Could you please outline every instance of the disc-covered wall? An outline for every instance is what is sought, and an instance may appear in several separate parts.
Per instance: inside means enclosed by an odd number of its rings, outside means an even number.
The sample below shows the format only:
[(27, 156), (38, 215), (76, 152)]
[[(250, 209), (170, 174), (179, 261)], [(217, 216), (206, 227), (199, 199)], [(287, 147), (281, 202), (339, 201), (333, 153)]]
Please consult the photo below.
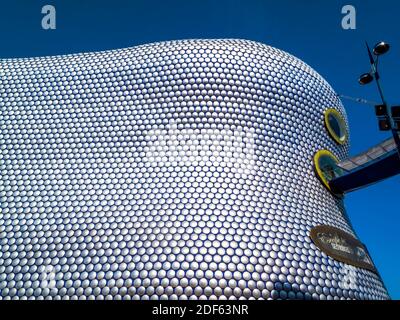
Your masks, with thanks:
[[(111, 51), (38, 58), (1, 60), (0, 93), (0, 299), (352, 299), (387, 299), (388, 295), (378, 275), (373, 271), (336, 260), (317, 247), (310, 237), (310, 230), (318, 225), (335, 227), (345, 232), (348, 239), (358, 244), (345, 212), (342, 199), (332, 194), (315, 175), (313, 155), (320, 150), (329, 150), (339, 161), (348, 155), (348, 139), (341, 139), (340, 132), (348, 130), (346, 122), (333, 123), (329, 133), (325, 125), (325, 110), (332, 109), (345, 119), (345, 112), (334, 91), (315, 71), (298, 59), (280, 50), (258, 43), (242, 40), (190, 40), (158, 43)], [(331, 139), (337, 130), (338, 139)]]

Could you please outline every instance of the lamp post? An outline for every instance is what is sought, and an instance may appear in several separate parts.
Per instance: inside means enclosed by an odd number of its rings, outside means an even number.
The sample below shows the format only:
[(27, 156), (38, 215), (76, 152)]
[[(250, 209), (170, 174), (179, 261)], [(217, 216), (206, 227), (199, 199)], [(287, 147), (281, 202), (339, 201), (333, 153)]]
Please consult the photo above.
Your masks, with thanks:
[(398, 134), (399, 129), (396, 125), (393, 119), (391, 109), (387, 103), (384, 97), (382, 88), (380, 82), (380, 76), (378, 71), (378, 67), (379, 57), (389, 51), (390, 47), (388, 43), (381, 41), (375, 45), (372, 53), (369, 46), (366, 41), (366, 45), (370, 62), (371, 68), (370, 72), (362, 74), (359, 78), (359, 82), (362, 86), (370, 83), (375, 80), (382, 102), (383, 111), (388, 119), (388, 125), (387, 129), (390, 129), (397, 147), (397, 152), (400, 159), (400, 138)]

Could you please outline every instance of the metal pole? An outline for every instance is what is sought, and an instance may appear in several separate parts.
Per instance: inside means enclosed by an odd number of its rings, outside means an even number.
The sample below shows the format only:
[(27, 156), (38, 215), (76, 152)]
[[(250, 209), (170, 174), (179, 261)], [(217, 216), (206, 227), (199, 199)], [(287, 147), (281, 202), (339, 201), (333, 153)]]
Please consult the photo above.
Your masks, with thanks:
[(376, 65), (374, 65), (375, 69), (374, 76), (382, 102), (386, 109), (386, 112), (389, 118), (389, 120), (391, 128), (392, 135), (397, 147), (397, 153), (400, 160), (400, 138), (397, 132), (394, 128), (394, 123), (391, 112), (390, 106), (387, 104), (383, 94), (382, 88), (380, 84), (379, 78)]
[[(397, 153), (400, 160), (400, 138), (398, 133), (395, 128), (395, 124), (393, 120), (390, 106), (387, 104), (383, 94), (383, 91), (379, 81), (380, 77), (378, 72), (379, 52), (376, 54), (376, 58), (374, 58), (371, 51), (367, 41), (365, 42), (371, 66), (370, 75), (372, 74), (373, 78), (376, 82), (379, 93), (383, 104), (386, 110), (386, 113), (388, 117), (389, 121), (390, 128), (397, 148)], [(382, 53), (387, 52), (388, 46), (385, 47)]]

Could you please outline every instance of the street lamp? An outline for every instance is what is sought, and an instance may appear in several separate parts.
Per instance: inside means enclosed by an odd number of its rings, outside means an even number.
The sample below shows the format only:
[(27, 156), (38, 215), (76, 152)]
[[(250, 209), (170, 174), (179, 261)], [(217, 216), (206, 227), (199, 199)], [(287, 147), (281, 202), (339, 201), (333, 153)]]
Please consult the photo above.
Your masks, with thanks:
[(374, 80), (373, 76), (369, 73), (366, 73), (362, 74), (359, 78), (359, 82), (361, 85), (365, 85), (373, 81)]
[(373, 53), (377, 56), (384, 54), (389, 51), (390, 47), (391, 46), (387, 43), (382, 41), (378, 43), (374, 46)]
[[(370, 72), (362, 74), (359, 78), (358, 82), (362, 85), (368, 84), (375, 80), (382, 101), (382, 105), (376, 106), (376, 114), (378, 117), (380, 130), (391, 130), (393, 137), (397, 147), (397, 152), (400, 159), (400, 138), (398, 133), (400, 130), (399, 121), (394, 121), (391, 109), (387, 103), (384, 97), (381, 85), (379, 80), (380, 76), (378, 72), (378, 65), (379, 57), (389, 51), (390, 46), (387, 42), (381, 41), (376, 44), (372, 52), (367, 42), (366, 41), (366, 45), (370, 62), (371, 67)], [(393, 107), (393, 115), (394, 113), (394, 109), (398, 111), (398, 107)]]

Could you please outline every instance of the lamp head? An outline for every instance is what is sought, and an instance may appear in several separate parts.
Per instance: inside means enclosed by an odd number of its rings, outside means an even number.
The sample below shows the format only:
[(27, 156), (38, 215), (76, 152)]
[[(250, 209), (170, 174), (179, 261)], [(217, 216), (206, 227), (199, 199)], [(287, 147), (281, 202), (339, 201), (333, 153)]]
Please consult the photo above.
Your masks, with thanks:
[(384, 54), (389, 51), (390, 47), (391, 46), (387, 43), (382, 41), (378, 43), (374, 46), (373, 53), (377, 56)]
[(358, 82), (362, 85), (364, 85), (368, 84), (373, 81), (373, 76), (369, 73), (366, 73), (362, 74), (359, 78)]

